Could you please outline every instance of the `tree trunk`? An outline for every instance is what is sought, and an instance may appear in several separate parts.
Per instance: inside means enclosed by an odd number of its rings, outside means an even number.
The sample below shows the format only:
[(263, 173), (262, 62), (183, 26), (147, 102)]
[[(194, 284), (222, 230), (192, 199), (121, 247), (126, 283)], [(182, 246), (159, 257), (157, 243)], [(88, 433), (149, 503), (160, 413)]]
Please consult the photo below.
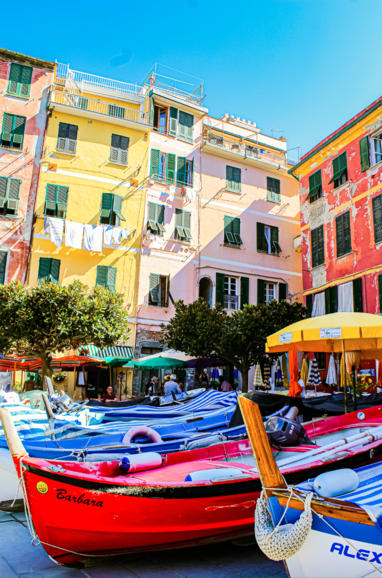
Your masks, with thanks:
[(40, 353), (40, 355), (42, 362), (42, 382), (43, 390), (46, 390), (45, 377), (45, 376), (50, 377), (52, 377), (53, 371), (50, 367), (51, 362), (52, 358), (44, 353)]
[(243, 367), (243, 370), (241, 371), (242, 377), (242, 391), (243, 393), (247, 393), (248, 391), (248, 378), (249, 370), (247, 367)]

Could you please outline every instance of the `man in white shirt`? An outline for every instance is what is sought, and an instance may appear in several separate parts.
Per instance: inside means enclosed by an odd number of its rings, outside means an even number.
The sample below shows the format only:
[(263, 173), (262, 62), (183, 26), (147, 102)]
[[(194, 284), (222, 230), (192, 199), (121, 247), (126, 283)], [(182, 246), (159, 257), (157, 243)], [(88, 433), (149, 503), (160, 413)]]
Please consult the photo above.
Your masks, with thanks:
[(164, 383), (164, 393), (165, 399), (167, 396), (171, 396), (172, 391), (176, 394), (181, 394), (182, 392), (177, 382), (175, 381), (177, 378), (175, 374), (171, 374), (170, 378), (171, 379)]

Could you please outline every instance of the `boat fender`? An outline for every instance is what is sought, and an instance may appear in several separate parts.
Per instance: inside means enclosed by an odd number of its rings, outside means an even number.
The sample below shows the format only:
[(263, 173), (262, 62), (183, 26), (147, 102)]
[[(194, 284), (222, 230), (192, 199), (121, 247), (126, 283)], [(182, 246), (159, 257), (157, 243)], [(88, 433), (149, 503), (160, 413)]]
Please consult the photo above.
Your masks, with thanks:
[(157, 468), (162, 465), (162, 458), (160, 454), (155, 452), (148, 452), (146, 453), (124, 456), (119, 463), (122, 473), (130, 473), (148, 470)]
[(296, 421), (299, 411), (297, 407), (293, 405), (285, 415), (284, 417), (293, 421)]
[(265, 555), (272, 560), (278, 561), (282, 561), (296, 554), (302, 547), (311, 529), (312, 523), (311, 500), (314, 493), (309, 493), (305, 499), (304, 510), (299, 519), (293, 524), (278, 525), (275, 529), (268, 511), (267, 502), (263, 491), (256, 504), (255, 517), (255, 535), (258, 545)]
[(129, 429), (126, 433), (122, 441), (123, 445), (124, 444), (130, 443), (136, 436), (141, 435), (148, 437), (153, 443), (159, 443), (163, 441), (159, 433), (155, 430), (146, 426), (136, 426)]
[(209, 435), (200, 439), (193, 440), (191, 439), (186, 439), (185, 442), (181, 448), (182, 451), (197, 449), (202, 448), (221, 443), (228, 440), (228, 437), (222, 434), (217, 434), (215, 435)]
[(334, 471), (332, 471), (321, 474), (315, 479), (313, 484), (314, 490), (319, 496), (326, 497), (334, 497), (351, 492), (357, 489), (359, 484), (359, 478), (357, 473), (350, 469), (345, 468)]
[(195, 471), (188, 474), (185, 478), (184, 482), (207, 481), (213, 481), (218, 479), (235, 478), (241, 478), (246, 477), (251, 475), (245, 472), (238, 468), (211, 468), (213, 469)]

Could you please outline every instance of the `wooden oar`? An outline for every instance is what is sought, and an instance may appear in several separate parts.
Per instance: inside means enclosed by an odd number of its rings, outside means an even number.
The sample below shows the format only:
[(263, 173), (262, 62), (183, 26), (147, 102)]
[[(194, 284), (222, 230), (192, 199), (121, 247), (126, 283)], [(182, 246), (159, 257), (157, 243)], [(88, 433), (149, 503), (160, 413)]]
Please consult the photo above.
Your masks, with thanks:
[[(253, 452), (263, 488), (278, 488), (286, 489), (286, 484), (279, 470), (275, 460), (273, 454), (263, 423), (262, 417), (258, 405), (246, 398), (239, 396), (239, 403)], [(266, 491), (269, 497), (273, 491)]]

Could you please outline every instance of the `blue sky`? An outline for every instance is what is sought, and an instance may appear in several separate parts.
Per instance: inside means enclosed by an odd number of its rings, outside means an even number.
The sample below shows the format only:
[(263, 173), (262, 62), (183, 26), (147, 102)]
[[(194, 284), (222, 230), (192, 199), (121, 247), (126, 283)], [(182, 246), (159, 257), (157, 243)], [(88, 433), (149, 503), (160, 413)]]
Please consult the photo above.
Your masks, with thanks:
[[(2, 47), (49, 60), (68, 63), (75, 69), (130, 82), (141, 82), (156, 61), (203, 79), (207, 96), (204, 102), (213, 116), (220, 117), (226, 112), (255, 121), (264, 133), (287, 137), (289, 149), (300, 146), (304, 154), (322, 139), (382, 94), (381, 67), (381, 36), (382, 0), (253, 0), (246, 2), (195, 0), (130, 2), (93, 0), (69, 4), (51, 3), (44, 5), (26, 1), (16, 6), (7, 2), (2, 8), (2, 19), (13, 18), (15, 9), (22, 11), (17, 27), (2, 27), (0, 42)], [(290, 158), (298, 159), (296, 151), (290, 151)]]

